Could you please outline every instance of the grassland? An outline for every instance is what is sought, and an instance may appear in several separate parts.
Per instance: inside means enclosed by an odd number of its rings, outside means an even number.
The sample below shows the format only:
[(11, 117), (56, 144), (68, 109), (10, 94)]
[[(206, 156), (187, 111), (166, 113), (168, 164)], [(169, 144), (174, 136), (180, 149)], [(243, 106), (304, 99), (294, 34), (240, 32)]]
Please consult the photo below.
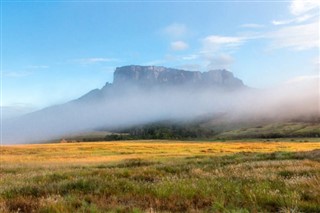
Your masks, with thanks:
[(116, 142), (73, 143), (1, 146), (0, 195), (0, 212), (320, 212), (320, 143), (313, 140), (309, 142), (295, 142), (289, 141), (248, 142), (244, 141), (225, 142), (139, 141)]
[(289, 137), (293, 138), (298, 137), (320, 137), (320, 122), (279, 122), (280, 123), (275, 123), (263, 125), (258, 125), (253, 127), (241, 128), (223, 132), (216, 137), (227, 138), (257, 138), (280, 138)]

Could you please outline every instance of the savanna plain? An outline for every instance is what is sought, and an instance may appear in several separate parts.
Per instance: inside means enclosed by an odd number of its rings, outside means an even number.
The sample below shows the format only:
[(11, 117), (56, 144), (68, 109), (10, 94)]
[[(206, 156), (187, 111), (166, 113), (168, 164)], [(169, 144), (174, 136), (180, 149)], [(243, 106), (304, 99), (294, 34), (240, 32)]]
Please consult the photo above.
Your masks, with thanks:
[(147, 140), (133, 141), (37, 144), (1, 146), (0, 212), (320, 212), (320, 144), (318, 139), (283, 139), (263, 141), (256, 140), (226, 141), (181, 141)]

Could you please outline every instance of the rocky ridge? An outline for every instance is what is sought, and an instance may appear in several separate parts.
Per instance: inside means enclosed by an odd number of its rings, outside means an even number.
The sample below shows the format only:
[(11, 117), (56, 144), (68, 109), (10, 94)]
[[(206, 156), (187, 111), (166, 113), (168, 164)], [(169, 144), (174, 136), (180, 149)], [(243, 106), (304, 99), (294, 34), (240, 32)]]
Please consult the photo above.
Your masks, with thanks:
[(177, 88), (191, 90), (205, 89), (216, 90), (232, 91), (240, 89), (247, 88), (240, 79), (236, 78), (232, 73), (224, 69), (220, 70), (211, 70), (207, 72), (193, 71), (189, 71), (178, 69), (168, 68), (161, 66), (148, 66), (131, 65), (127, 66), (117, 67), (114, 73), (113, 83), (107, 82), (102, 89), (95, 89), (76, 100), (77, 101), (89, 101), (104, 100), (106, 97), (117, 96), (125, 92), (131, 91), (135, 89), (140, 89), (140, 91), (147, 91), (151, 89), (164, 89), (162, 90)]
[(114, 75), (114, 79), (113, 84), (117, 86), (128, 84), (133, 84), (143, 86), (171, 85), (179, 85), (190, 84), (194, 85), (227, 87), (232, 88), (243, 87), (244, 85), (242, 81), (238, 78), (234, 77), (232, 73), (224, 69), (220, 70), (211, 70), (207, 72), (193, 71), (189, 71), (164, 67), (160, 66), (144, 66), (130, 65), (116, 68)]

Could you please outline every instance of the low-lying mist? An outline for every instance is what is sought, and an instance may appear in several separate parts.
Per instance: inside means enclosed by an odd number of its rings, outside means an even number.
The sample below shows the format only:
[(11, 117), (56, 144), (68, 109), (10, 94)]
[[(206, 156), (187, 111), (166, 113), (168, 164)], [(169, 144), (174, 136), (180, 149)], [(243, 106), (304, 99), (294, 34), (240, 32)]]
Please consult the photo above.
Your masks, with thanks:
[(261, 90), (246, 88), (230, 91), (219, 90), (211, 88), (202, 88), (174, 87), (144, 88), (126, 86), (120, 90), (116, 88), (111, 88), (105, 96), (97, 95), (87, 98), (80, 99), (64, 104), (51, 107), (13, 119), (3, 121), (2, 132), (2, 144), (8, 144), (38, 142), (61, 138), (65, 136), (99, 128), (109, 129), (122, 128), (162, 120), (190, 120), (195, 119), (200, 116), (219, 114), (224, 113), (228, 122), (239, 121), (247, 121), (265, 119), (272, 121), (290, 119), (309, 116), (314, 117), (320, 117), (319, 106), (319, 79), (308, 80), (310, 81), (288, 83), (281, 86), (266, 90)]

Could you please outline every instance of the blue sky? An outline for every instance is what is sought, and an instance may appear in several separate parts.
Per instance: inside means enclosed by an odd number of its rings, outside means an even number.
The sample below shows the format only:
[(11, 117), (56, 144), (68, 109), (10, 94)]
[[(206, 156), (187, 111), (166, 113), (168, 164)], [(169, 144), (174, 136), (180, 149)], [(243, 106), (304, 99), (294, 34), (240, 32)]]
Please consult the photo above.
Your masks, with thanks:
[(144, 65), (155, 65), (194, 70), (207, 71), (211, 69), (228, 69), (250, 86), (260, 88), (272, 87), (294, 79), (298, 80), (319, 75), (319, 3), (315, 1), (294, 0), (292, 1), (261, 1), (257, 2), (243, 1), (234, 2), (228, 1), (214, 2), (136, 2), (76, 1), (2, 1), (2, 107), (24, 107), (36, 109), (74, 99), (95, 88), (100, 88), (107, 82), (112, 82), (113, 72), (116, 67), (133, 64)]

